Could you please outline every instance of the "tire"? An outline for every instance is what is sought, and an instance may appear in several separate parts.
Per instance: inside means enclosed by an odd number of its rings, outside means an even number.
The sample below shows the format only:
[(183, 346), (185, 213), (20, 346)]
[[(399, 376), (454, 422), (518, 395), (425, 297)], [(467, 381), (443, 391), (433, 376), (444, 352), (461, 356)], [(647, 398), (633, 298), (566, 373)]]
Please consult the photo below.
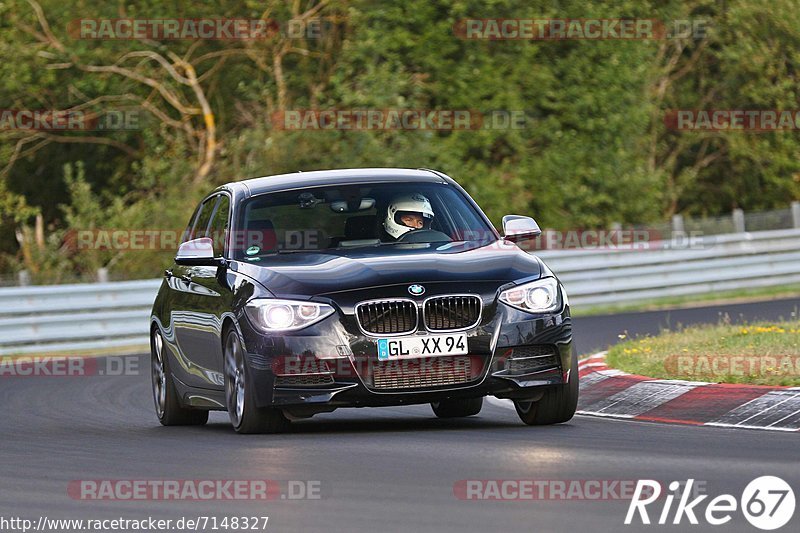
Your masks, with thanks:
[(566, 384), (553, 386), (547, 389), (541, 399), (537, 401), (515, 401), (514, 404), (519, 417), (526, 425), (548, 425), (566, 422), (573, 418), (577, 408), (579, 393), (579, 380), (577, 356), (573, 351), (571, 358), (570, 382)]
[(466, 417), (476, 415), (481, 411), (483, 403), (483, 397), (462, 399), (448, 399), (431, 403), (432, 410), (437, 417), (442, 418), (449, 418)]
[(237, 433), (246, 434), (280, 433), (287, 430), (290, 423), (281, 410), (270, 408), (258, 408), (255, 399), (253, 380), (244, 357), (244, 347), (239, 335), (234, 328), (229, 328), (225, 334), (224, 355), (224, 372), (226, 405), (233, 428)]
[(169, 358), (165, 352), (163, 338), (159, 329), (154, 328), (151, 334), (151, 382), (156, 413), (160, 423), (165, 426), (202, 425), (207, 423), (209, 414), (208, 410), (192, 409), (186, 408), (181, 405), (177, 390), (173, 380), (170, 368)]

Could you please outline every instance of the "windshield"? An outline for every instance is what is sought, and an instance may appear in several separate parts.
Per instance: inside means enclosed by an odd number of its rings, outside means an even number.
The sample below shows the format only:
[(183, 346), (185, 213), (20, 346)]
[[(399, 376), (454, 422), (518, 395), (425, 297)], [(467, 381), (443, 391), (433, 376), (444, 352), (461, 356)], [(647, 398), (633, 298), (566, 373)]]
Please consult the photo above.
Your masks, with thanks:
[(314, 252), (336, 250), (341, 254), (351, 249), (362, 249), (402, 244), (424, 244), (495, 239), (493, 230), (467, 199), (455, 188), (447, 184), (424, 183), (388, 183), (384, 184), (340, 185), (301, 189), (255, 196), (245, 201), (240, 209), (238, 237), (233, 248), (236, 259), (255, 261), (265, 255), (279, 253)]

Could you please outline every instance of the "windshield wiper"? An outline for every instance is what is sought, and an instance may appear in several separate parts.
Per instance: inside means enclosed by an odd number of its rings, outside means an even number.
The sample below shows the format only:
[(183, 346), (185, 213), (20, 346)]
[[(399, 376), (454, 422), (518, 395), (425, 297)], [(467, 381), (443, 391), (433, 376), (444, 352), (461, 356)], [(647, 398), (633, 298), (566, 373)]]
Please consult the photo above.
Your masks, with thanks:
[(251, 256), (245, 255), (245, 259), (253, 258), (258, 257), (267, 257), (276, 255), (280, 255), (298, 253), (317, 253), (323, 250), (290, 249), (286, 249), (284, 250), (275, 250), (259, 253)]

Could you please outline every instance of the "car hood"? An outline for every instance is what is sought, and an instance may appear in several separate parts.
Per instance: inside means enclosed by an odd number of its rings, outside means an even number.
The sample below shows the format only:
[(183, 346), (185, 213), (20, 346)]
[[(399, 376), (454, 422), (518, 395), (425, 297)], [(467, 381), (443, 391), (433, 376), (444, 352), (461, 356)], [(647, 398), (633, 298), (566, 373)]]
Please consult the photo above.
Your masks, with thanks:
[[(377, 248), (288, 253), (263, 257), (258, 263), (237, 262), (236, 268), (243, 274), (256, 280), (277, 297), (310, 297), (401, 284), (450, 282), (463, 283), (493, 281), (503, 283), (521, 279), (537, 279), (542, 273), (543, 265), (537, 258), (524, 252), (514, 245), (504, 241), (498, 241), (482, 245), (471, 243), (423, 244), (396, 245)], [(468, 290), (469, 286), (462, 286), (460, 290)]]

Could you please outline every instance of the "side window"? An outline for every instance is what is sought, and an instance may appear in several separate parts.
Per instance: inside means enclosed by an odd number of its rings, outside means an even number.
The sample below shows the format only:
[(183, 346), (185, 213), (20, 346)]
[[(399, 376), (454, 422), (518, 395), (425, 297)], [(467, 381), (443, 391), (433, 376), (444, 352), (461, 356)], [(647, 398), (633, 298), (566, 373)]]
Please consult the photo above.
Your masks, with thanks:
[(195, 219), (195, 221), (191, 231), (191, 239), (195, 239), (207, 236), (207, 229), (214, 210), (214, 207), (218, 199), (218, 196), (214, 196), (203, 202), (199, 213)]
[(222, 194), (219, 198), (214, 214), (211, 220), (210, 230), (209, 235), (213, 241), (214, 257), (223, 257), (228, 227), (228, 220), (230, 201), (226, 195)]
[(196, 222), (202, 208), (202, 203), (195, 210), (190, 219), (186, 228), (181, 237), (180, 243), (182, 244), (192, 239), (192, 230)]

